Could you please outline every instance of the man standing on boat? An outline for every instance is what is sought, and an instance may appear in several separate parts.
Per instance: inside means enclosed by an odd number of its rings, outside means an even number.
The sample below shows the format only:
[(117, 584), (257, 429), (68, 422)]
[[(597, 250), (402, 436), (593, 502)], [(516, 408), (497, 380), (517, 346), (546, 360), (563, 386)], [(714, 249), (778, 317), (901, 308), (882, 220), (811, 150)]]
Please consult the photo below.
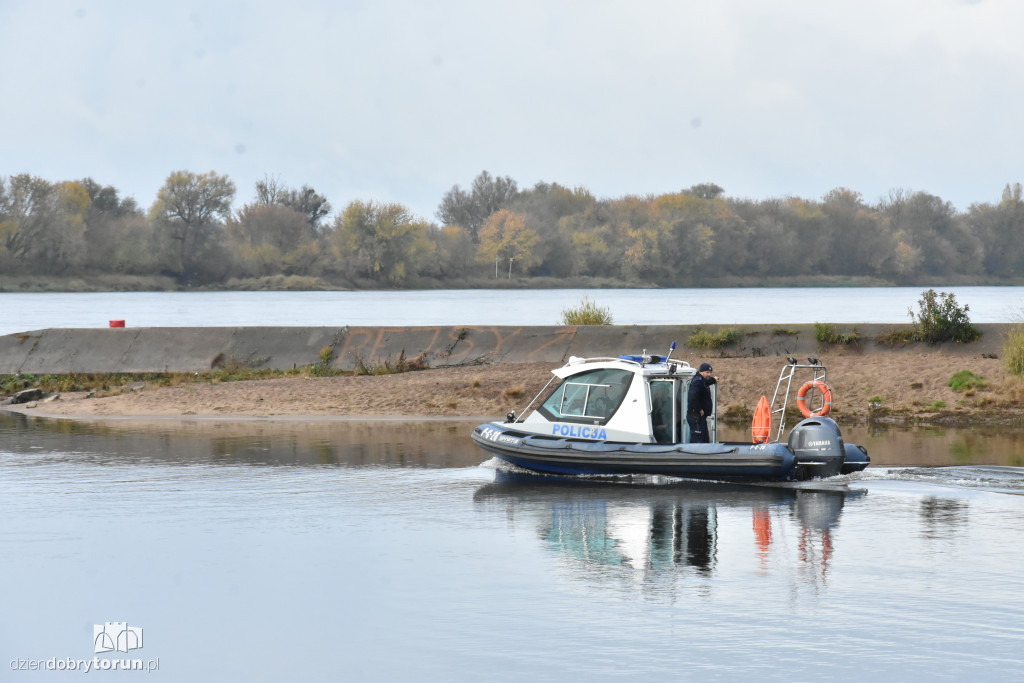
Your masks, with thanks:
[(691, 443), (709, 443), (709, 436), (707, 417), (712, 413), (713, 407), (710, 387), (717, 383), (717, 377), (712, 376), (712, 366), (705, 362), (699, 366), (698, 373), (691, 382), (688, 390), (687, 411), (687, 422), (689, 427)]

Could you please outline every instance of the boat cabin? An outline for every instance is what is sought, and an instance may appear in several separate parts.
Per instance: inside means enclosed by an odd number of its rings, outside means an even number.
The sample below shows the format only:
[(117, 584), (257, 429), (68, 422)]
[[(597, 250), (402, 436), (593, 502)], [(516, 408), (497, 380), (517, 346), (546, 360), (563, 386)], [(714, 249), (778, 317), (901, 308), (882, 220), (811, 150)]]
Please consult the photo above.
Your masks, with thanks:
[[(571, 357), (566, 365), (553, 371), (554, 377), (524, 411), (526, 418), (515, 420), (519, 429), (540, 434), (605, 441), (667, 444), (690, 443), (689, 430), (686, 419), (688, 389), (697, 372), (688, 363), (645, 354), (640, 356), (625, 355), (620, 357), (587, 359)], [(712, 442), (717, 441), (716, 410), (708, 417), (709, 437)], [(713, 404), (717, 407), (716, 385), (711, 390)]]

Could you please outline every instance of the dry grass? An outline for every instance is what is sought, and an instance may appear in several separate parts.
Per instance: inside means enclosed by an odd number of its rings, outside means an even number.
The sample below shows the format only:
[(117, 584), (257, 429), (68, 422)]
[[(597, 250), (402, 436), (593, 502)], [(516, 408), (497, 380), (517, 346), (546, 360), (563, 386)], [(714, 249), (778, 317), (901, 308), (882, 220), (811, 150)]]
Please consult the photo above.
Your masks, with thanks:
[(503, 391), (503, 395), (508, 398), (520, 398), (525, 394), (526, 390), (524, 385), (520, 384), (515, 386), (507, 388)]

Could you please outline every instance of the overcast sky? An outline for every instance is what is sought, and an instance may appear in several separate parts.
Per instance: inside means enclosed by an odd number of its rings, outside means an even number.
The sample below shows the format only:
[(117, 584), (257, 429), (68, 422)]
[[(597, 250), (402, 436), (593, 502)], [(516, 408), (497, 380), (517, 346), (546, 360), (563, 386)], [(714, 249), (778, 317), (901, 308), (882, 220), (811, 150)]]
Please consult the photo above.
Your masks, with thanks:
[(196, 2), (0, 0), (0, 39), (5, 61), (0, 73), (0, 177), (26, 172), (55, 182), (90, 177), (149, 208), (168, 174), (176, 170), (225, 173), (237, 184), (236, 207), (254, 197), (254, 183), (268, 174), (290, 188), (309, 184), (340, 209), (353, 199), (398, 201), (431, 221), (443, 194), (456, 184), (467, 187), (482, 169), (529, 187), (540, 181), (585, 187), (601, 198), (676, 191), (701, 182), (717, 182), (729, 196), (759, 199), (790, 195), (815, 199), (837, 186), (851, 187), (873, 203), (894, 188), (928, 191), (965, 210), (973, 202), (997, 202), (1005, 184), (1024, 180), (1024, 3), (1013, 0), (822, 0), (605, 2), (385, 1)]

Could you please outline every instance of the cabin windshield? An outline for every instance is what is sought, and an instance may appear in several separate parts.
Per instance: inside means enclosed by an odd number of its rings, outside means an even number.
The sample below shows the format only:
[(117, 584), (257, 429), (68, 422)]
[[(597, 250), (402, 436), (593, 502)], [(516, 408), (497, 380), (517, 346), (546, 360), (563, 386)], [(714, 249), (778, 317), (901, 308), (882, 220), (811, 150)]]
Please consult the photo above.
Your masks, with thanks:
[(577, 421), (591, 423), (603, 423), (614, 414), (624, 398), (635, 374), (629, 370), (615, 369), (594, 369), (565, 378), (542, 404), (539, 409), (547, 418), (559, 421)]

